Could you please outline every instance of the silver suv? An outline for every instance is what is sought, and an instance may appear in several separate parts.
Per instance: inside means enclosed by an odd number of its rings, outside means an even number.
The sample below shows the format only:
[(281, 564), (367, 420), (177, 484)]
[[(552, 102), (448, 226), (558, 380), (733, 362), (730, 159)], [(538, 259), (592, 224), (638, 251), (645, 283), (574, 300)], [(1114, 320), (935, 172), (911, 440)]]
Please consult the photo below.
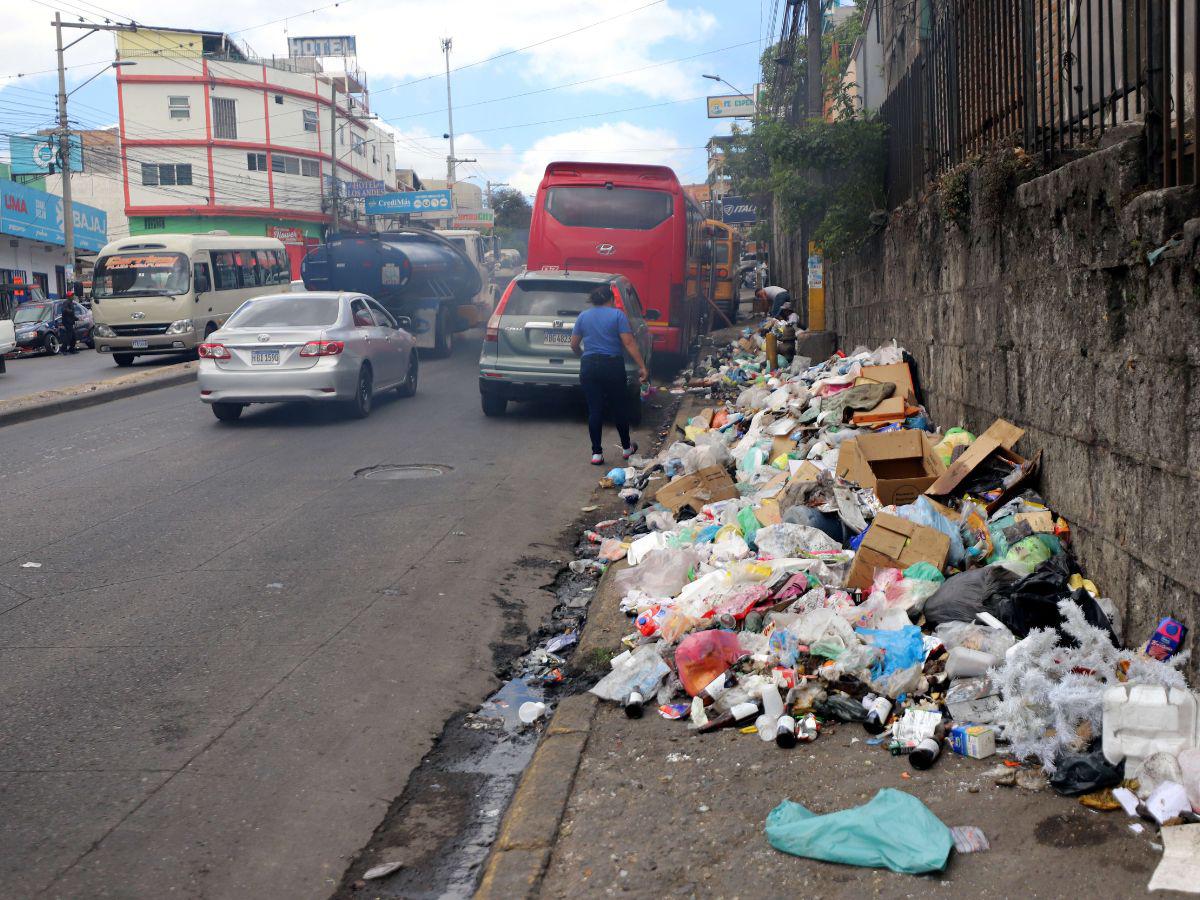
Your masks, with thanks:
[[(588, 295), (597, 287), (608, 283), (614, 291), (615, 305), (627, 314), (635, 339), (649, 368), (653, 342), (645, 319), (659, 319), (659, 310), (643, 310), (636, 290), (625, 276), (591, 272), (545, 270), (524, 273), (512, 281), (487, 324), (480, 361), (480, 389), (483, 412), (488, 416), (503, 416), (509, 401), (530, 401), (558, 393), (579, 392), (580, 360), (571, 352), (570, 345), (575, 318), (590, 305)], [(626, 380), (633, 402), (629, 405), (635, 425), (640, 417), (639, 381), (637, 366), (625, 356)]]

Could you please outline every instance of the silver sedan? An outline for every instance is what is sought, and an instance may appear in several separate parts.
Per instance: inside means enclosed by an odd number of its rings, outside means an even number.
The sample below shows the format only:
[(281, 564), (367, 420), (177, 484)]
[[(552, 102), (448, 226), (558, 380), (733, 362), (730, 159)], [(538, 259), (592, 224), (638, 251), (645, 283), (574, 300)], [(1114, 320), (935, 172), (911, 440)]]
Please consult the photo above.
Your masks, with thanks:
[(235, 421), (249, 403), (306, 402), (342, 402), (353, 416), (363, 418), (370, 414), (374, 395), (393, 388), (402, 396), (413, 396), (417, 388), (419, 365), (414, 337), (405, 329), (408, 319), (395, 319), (374, 299), (361, 294), (326, 292), (299, 292), (256, 297), (243, 304), (199, 348), (200, 361), (198, 378), (201, 397), (220, 421)]

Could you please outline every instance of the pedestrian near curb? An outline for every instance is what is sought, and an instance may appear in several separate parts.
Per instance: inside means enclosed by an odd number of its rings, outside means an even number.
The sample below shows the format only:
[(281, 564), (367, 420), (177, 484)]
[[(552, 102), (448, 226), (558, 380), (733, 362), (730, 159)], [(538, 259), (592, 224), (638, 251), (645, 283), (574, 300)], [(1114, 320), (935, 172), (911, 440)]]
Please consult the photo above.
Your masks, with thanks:
[(614, 306), (611, 285), (600, 285), (588, 295), (592, 308), (584, 310), (576, 319), (571, 340), (571, 351), (581, 358), (580, 382), (587, 401), (589, 413), (588, 427), (592, 446), (591, 464), (600, 466), (604, 462), (601, 442), (605, 403), (610, 406), (621, 443), (623, 459), (629, 459), (638, 449), (630, 440), (628, 398), (626, 388), (624, 354), (628, 354), (638, 367), (640, 382), (648, 382), (648, 372), (635, 340), (626, 313)]
[(76, 318), (73, 299), (68, 298), (62, 302), (62, 311), (61, 315), (63, 332), (62, 347), (62, 352), (70, 354), (76, 354)]

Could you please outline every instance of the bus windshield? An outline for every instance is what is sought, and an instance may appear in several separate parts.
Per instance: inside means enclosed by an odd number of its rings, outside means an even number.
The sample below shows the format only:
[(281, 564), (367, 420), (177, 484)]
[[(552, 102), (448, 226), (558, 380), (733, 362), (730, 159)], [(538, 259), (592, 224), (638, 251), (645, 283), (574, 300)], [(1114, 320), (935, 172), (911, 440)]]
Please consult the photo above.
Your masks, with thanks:
[(190, 287), (190, 266), (188, 258), (181, 253), (156, 252), (152, 253), (119, 253), (99, 259), (95, 267), (93, 294), (96, 298), (108, 298), (128, 296), (160, 296), (186, 294)]
[(546, 191), (545, 210), (559, 223), (572, 227), (633, 230), (650, 230), (667, 220), (672, 214), (674, 197), (668, 192), (635, 188), (574, 187), (553, 187)]

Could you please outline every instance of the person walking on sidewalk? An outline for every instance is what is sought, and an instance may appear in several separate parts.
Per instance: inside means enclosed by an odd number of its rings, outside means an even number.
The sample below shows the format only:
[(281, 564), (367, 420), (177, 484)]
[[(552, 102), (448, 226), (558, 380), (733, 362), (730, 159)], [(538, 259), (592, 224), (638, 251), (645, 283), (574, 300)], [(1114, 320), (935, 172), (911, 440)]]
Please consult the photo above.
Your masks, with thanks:
[(638, 365), (640, 382), (648, 382), (648, 372), (635, 340), (626, 314), (613, 306), (613, 293), (610, 285), (601, 285), (588, 295), (592, 308), (584, 310), (576, 319), (571, 340), (572, 353), (581, 358), (580, 382), (587, 401), (589, 414), (588, 426), (592, 447), (591, 465), (600, 465), (604, 462), (601, 442), (605, 402), (610, 406), (621, 443), (623, 459), (629, 459), (639, 448), (630, 440), (628, 399), (625, 377), (624, 352)]
[(70, 299), (62, 301), (62, 308), (61, 317), (63, 333), (62, 344), (62, 352), (72, 354), (76, 354), (76, 317), (74, 307), (74, 302)]

